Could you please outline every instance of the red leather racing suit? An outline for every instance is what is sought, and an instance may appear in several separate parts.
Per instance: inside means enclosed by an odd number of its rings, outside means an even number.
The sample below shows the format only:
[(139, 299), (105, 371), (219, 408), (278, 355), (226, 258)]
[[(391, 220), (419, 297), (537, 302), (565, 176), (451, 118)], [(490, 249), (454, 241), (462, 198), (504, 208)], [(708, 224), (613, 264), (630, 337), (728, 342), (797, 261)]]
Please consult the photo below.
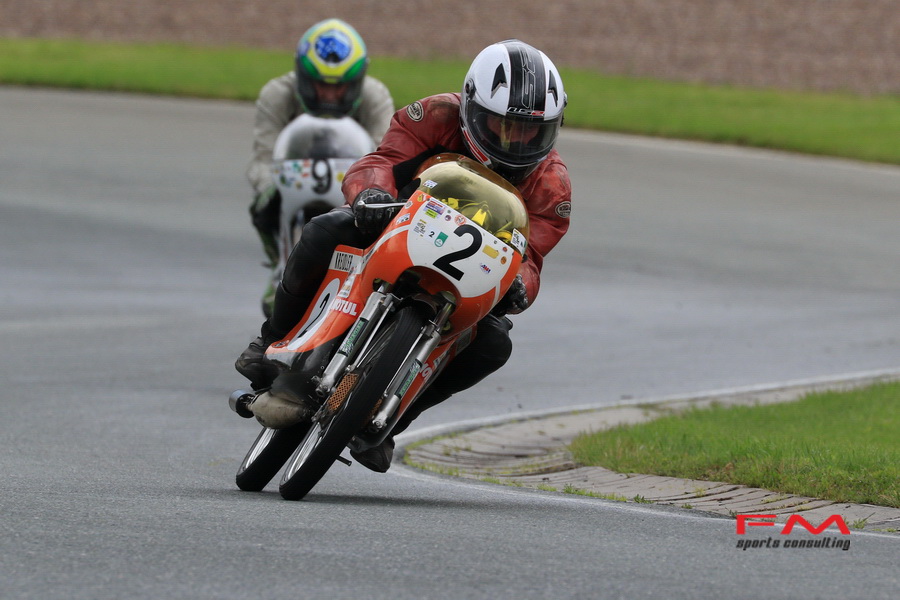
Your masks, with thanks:
[[(419, 166), (430, 157), (443, 152), (452, 152), (471, 156), (463, 142), (459, 116), (460, 106), (460, 93), (446, 93), (429, 97), (411, 104), (393, 115), (389, 128), (376, 151), (360, 159), (348, 171), (341, 187), (348, 205), (366, 188), (378, 188), (396, 196), (412, 179)], [(553, 149), (547, 158), (525, 179), (516, 186), (525, 199), (530, 221), (529, 246), (520, 269), (530, 304), (538, 294), (543, 259), (568, 230), (571, 205), (571, 185), (567, 170), (557, 151)]]

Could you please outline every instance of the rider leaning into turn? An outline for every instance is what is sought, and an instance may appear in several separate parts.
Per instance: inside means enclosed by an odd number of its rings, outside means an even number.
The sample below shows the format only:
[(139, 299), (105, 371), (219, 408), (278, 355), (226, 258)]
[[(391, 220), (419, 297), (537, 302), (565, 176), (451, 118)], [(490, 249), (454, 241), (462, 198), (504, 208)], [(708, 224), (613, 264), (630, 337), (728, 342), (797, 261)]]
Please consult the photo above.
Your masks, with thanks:
[[(568, 230), (572, 190), (566, 167), (554, 147), (567, 100), (559, 73), (546, 54), (520, 41), (510, 40), (488, 46), (475, 58), (465, 78), (462, 93), (445, 93), (422, 99), (396, 112), (378, 150), (357, 161), (345, 176), (342, 189), (348, 204), (313, 219), (305, 226), (300, 241), (289, 258), (281, 283), (276, 290), (273, 314), (263, 325), (261, 332), (237, 360), (235, 367), (259, 389), (270, 385), (278, 369), (263, 359), (266, 348), (286, 335), (302, 317), (326, 273), (330, 258), (338, 243), (364, 248), (374, 241), (393, 216), (393, 208), (368, 208), (364, 205), (395, 202), (425, 159), (443, 152), (456, 152), (476, 159), (513, 183), (525, 199), (530, 221), (529, 247), (515, 282), (498, 306), (497, 314), (517, 314), (526, 309), (538, 294), (543, 259)], [(505, 364), (513, 348), (508, 334), (513, 324), (507, 317), (490, 314), (478, 323), (476, 338), (458, 355), (404, 415), (383, 444), (352, 456), (369, 469), (383, 473), (389, 468), (394, 448), (393, 436), (404, 430), (421, 412), (470, 387)]]
[[(380, 81), (366, 74), (369, 61), (365, 44), (354, 28), (340, 19), (327, 19), (312, 26), (299, 40), (295, 55), (295, 70), (266, 82), (257, 98), (253, 137), (253, 154), (246, 173), (255, 195), (250, 207), (251, 220), (261, 239), (270, 265), (274, 268), (278, 255), (276, 237), (279, 229), (280, 196), (273, 181), (271, 170), (273, 150), (278, 135), (290, 122), (303, 113), (326, 117), (350, 116), (361, 124), (377, 145), (388, 128), (394, 109), (393, 99), (387, 87)], [(264, 307), (270, 307), (274, 288), (263, 299)]]

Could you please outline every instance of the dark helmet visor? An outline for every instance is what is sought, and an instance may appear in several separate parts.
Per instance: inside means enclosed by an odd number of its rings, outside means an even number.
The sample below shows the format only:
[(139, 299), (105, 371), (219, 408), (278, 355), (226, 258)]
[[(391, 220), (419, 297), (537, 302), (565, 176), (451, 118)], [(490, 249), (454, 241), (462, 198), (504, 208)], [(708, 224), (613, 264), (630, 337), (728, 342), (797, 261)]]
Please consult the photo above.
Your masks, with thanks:
[(496, 161), (514, 167), (530, 166), (545, 158), (552, 148), (557, 138), (562, 118), (546, 121), (541, 118), (512, 115), (499, 115), (475, 103), (470, 101), (466, 117), (467, 125), (473, 137), (487, 154)]

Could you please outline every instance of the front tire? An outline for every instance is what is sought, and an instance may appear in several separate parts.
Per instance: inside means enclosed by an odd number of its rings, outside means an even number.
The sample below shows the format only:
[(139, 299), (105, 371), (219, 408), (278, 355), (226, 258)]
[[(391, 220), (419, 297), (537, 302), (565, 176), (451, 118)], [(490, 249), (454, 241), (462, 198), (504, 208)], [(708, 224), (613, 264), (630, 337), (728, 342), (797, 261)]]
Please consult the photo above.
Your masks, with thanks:
[(296, 451), (289, 461), (280, 486), (280, 494), (287, 500), (300, 500), (317, 484), (341, 453), (351, 439), (370, 419), (379, 400), (406, 359), (409, 352), (418, 339), (427, 320), (422, 307), (414, 305), (405, 307), (398, 311), (393, 321), (377, 334), (370, 349), (354, 371), (347, 374), (343, 378), (358, 377), (358, 381), (334, 413), (313, 424)]
[(302, 422), (284, 429), (277, 429), (263, 428), (245, 457), (236, 475), (236, 484), (240, 490), (259, 492), (272, 480), (304, 438), (312, 424), (308, 422)]

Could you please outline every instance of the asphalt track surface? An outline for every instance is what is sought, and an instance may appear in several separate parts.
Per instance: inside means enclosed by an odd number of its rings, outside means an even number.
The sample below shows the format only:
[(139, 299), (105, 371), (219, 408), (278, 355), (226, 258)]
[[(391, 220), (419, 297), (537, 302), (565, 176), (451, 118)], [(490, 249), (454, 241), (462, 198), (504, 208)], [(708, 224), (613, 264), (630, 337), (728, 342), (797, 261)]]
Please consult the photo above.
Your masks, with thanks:
[[(651, 507), (461, 481), (396, 467), (385, 476), (337, 465), (304, 502), (284, 502), (272, 486), (262, 493), (240, 493), (233, 484), (234, 471), (257, 431), (226, 409), (227, 393), (243, 384), (231, 364), (260, 324), (257, 301), (265, 280), (261, 253), (247, 220), (248, 189), (242, 175), (249, 152), (252, 107), (241, 104), (0, 88), (0, 211), (3, 413), (0, 422), (0, 596), (6, 599), (205, 598), (896, 598), (900, 589), (900, 537), (853, 532), (851, 549), (737, 549), (741, 539), (767, 539), (770, 531), (737, 536), (733, 520)], [(900, 363), (900, 235), (900, 169), (731, 148), (569, 131), (559, 141), (576, 189), (571, 233), (546, 260), (543, 292), (533, 307), (515, 320), (513, 361), (483, 384), (422, 416), (415, 429), (583, 404), (609, 405), (638, 399), (898, 367)]]

